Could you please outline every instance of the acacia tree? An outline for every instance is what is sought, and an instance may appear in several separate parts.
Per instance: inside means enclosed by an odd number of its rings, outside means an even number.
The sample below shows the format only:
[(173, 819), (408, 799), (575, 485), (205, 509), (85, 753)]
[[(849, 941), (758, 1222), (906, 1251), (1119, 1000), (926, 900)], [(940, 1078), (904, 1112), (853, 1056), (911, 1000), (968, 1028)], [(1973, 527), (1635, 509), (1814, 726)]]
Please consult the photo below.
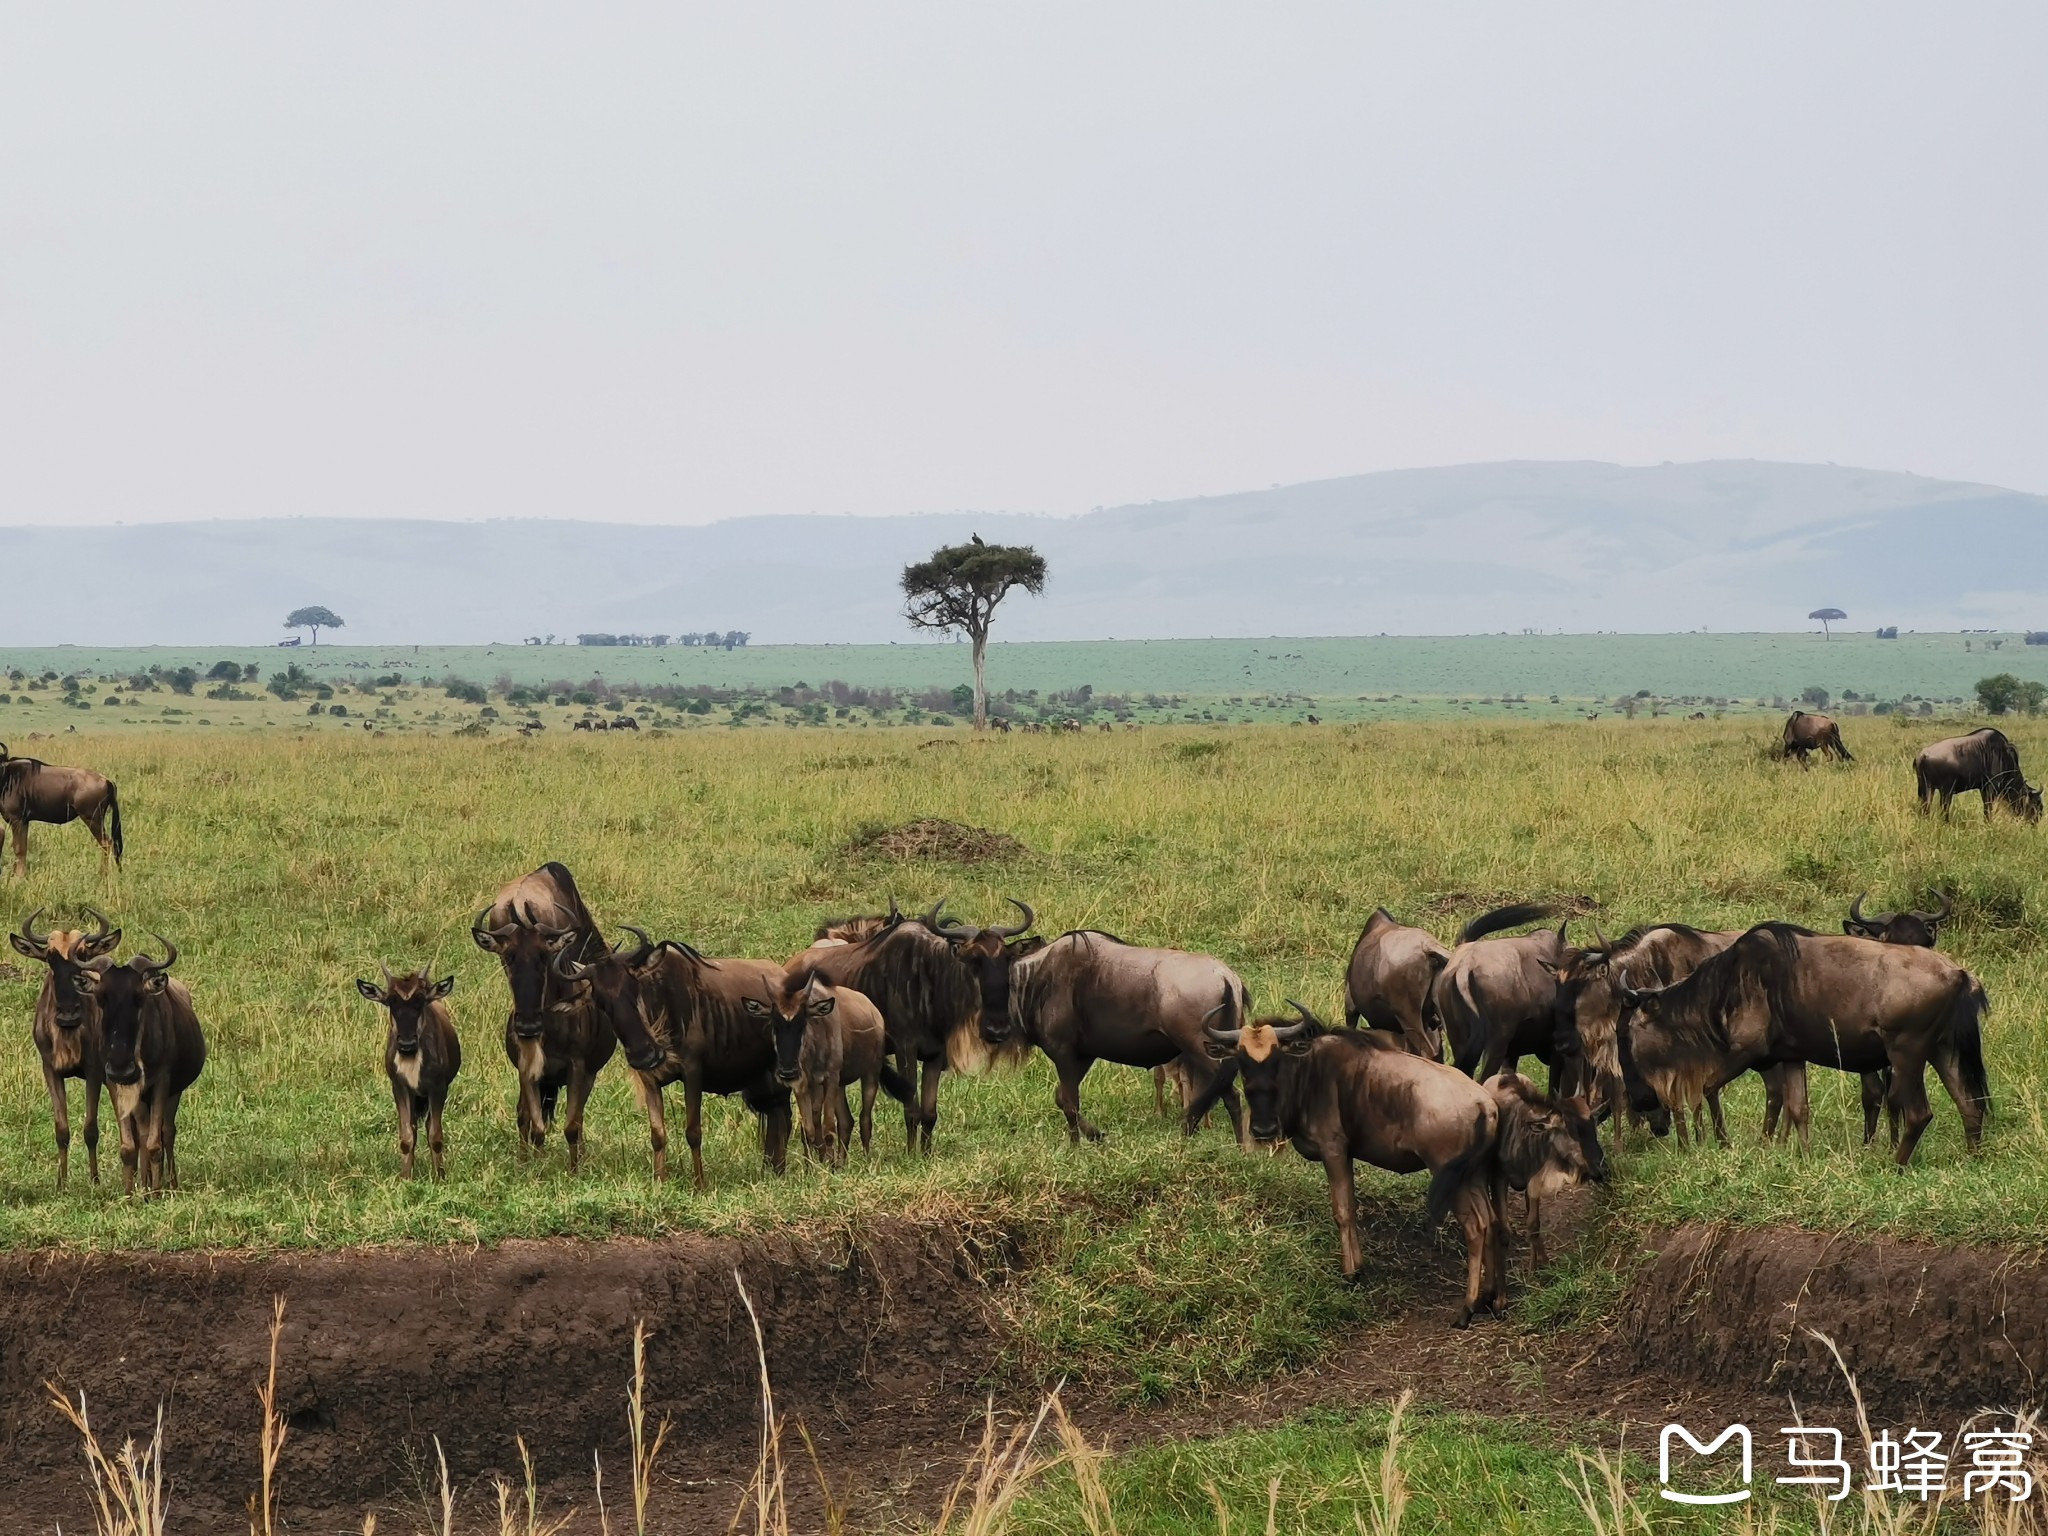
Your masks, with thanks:
[(913, 627), (966, 634), (972, 645), (974, 729), (981, 732), (987, 727), (987, 694), (985, 674), (985, 649), (995, 609), (1011, 589), (1020, 587), (1033, 595), (1042, 594), (1047, 574), (1046, 560), (1030, 546), (987, 545), (976, 534), (967, 545), (941, 547), (929, 559), (905, 567), (900, 583), (906, 598), (905, 617)]
[(344, 628), (344, 620), (324, 606), (310, 606), (297, 609), (290, 613), (284, 622), (284, 627), (293, 629), (304, 628), (312, 630), (312, 642), (316, 646), (320, 628)]

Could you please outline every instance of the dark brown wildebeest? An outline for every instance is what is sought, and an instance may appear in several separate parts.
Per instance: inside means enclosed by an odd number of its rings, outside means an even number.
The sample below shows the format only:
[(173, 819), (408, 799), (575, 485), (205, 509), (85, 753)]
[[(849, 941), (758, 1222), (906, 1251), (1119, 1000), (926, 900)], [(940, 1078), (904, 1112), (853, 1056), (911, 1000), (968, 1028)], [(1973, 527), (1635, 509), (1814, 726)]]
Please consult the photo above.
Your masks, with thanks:
[[(1506, 1187), (1526, 1193), (1531, 1266), (1541, 1268), (1548, 1260), (1541, 1227), (1541, 1202), (1552, 1195), (1585, 1182), (1605, 1183), (1606, 1163), (1589, 1102), (1581, 1098), (1553, 1099), (1523, 1075), (1502, 1072), (1485, 1082), (1501, 1110), (1498, 1156)], [(1497, 1217), (1505, 1230), (1507, 1213), (1502, 1208)]]
[(57, 767), (33, 758), (11, 757), (5, 744), (0, 742), (0, 818), (11, 831), (15, 875), (27, 874), (28, 824), (34, 821), (58, 825), (82, 819), (101, 849), (103, 873), (109, 860), (118, 866), (123, 855), (123, 834), (117, 787), (112, 780), (90, 769)]
[(183, 1095), (203, 1071), (208, 1049), (187, 988), (168, 974), (179, 956), (175, 945), (158, 935), (166, 957), (159, 962), (139, 953), (119, 967), (104, 954), (80, 970), (77, 985), (99, 1004), (104, 1050), (104, 1071), (121, 1136), (124, 1193), (133, 1193), (139, 1176), (146, 1194), (179, 1187), (175, 1123)]
[(389, 1017), (384, 1065), (396, 1105), (399, 1149), (404, 1177), (414, 1176), (417, 1125), (425, 1119), (433, 1174), (437, 1179), (445, 1176), (443, 1118), (448, 1092), (461, 1066), (461, 1046), (451, 1013), (444, 1001), (456, 984), (452, 975), (435, 984), (426, 968), (395, 977), (380, 960), (384, 986), (359, 978), (355, 985), (363, 997), (386, 1010)]
[(1430, 993), (1430, 1006), (1458, 1070), (1482, 1080), (1502, 1070), (1514, 1071), (1523, 1054), (1534, 1055), (1551, 1067), (1554, 1087), (1571, 1072), (1572, 1063), (1557, 1054), (1556, 1008), (1557, 968), (1564, 956), (1567, 920), (1555, 930), (1507, 938), (1486, 938), (1499, 931), (1548, 918), (1554, 911), (1547, 906), (1518, 904), (1490, 911), (1467, 925), (1447, 964), (1438, 973)]
[(1854, 760), (1843, 743), (1838, 726), (1830, 717), (1795, 710), (1786, 723), (1782, 737), (1781, 756), (1796, 759), (1802, 767), (1810, 767), (1809, 754), (1819, 751), (1824, 760), (1831, 758), (1846, 762)]
[(542, 1147), (559, 1098), (566, 1088), (563, 1129), (572, 1173), (579, 1167), (585, 1105), (597, 1074), (616, 1051), (614, 1027), (592, 1005), (588, 991), (555, 968), (558, 957), (580, 962), (609, 952), (568, 868), (552, 861), (502, 888), (472, 926), (475, 943), (501, 960), (513, 1001), (505, 1026), (505, 1051), (519, 1078), (518, 1123), (523, 1146), (537, 1153)]
[(886, 914), (859, 914), (842, 918), (829, 918), (819, 924), (814, 932), (813, 947), (852, 944), (871, 937), (905, 920), (893, 895)]
[(1437, 977), (1450, 960), (1451, 951), (1426, 930), (1400, 924), (1383, 906), (1373, 912), (1354, 946), (1346, 974), (1345, 1021), (1354, 1028), (1362, 1021), (1369, 1027), (1394, 1032), (1410, 1052), (1433, 1059), (1442, 1059), (1441, 1025), (1430, 1005), (1430, 995)]
[[(981, 1014), (982, 1039), (1006, 1051), (1037, 1046), (1052, 1062), (1059, 1079), (1055, 1101), (1067, 1119), (1071, 1140), (1100, 1140), (1102, 1133), (1081, 1113), (1080, 1084), (1096, 1060), (1149, 1069), (1177, 1061), (1204, 1112), (1186, 1111), (1183, 1130), (1192, 1136), (1215, 1098), (1205, 1092), (1217, 1071), (1204, 1042), (1204, 1022), (1220, 990), (1230, 993), (1240, 1018), (1248, 1007), (1245, 984), (1225, 963), (1211, 956), (1177, 950), (1136, 947), (1105, 933), (1090, 930), (1067, 933), (1035, 952), (1021, 955), (1008, 967), (1009, 1005), (1001, 1014), (984, 1005)], [(1224, 1084), (1222, 1100), (1239, 1143), (1248, 1145), (1241, 1107), (1235, 1090)]]
[(2001, 731), (1987, 726), (1967, 735), (1938, 741), (1923, 749), (1914, 759), (1919, 809), (1928, 812), (1937, 796), (1945, 817), (1956, 794), (1979, 791), (1985, 819), (1989, 821), (1994, 802), (2030, 822), (2039, 822), (2043, 813), (2043, 791), (2025, 782), (2017, 750)]
[(885, 1060), (887, 1037), (881, 1013), (862, 993), (821, 983), (814, 972), (785, 972), (770, 1000), (774, 1010), (776, 1078), (795, 1092), (798, 1125), (808, 1153), (835, 1167), (843, 1166), (855, 1126), (844, 1089), (860, 1084), (859, 1136), (864, 1152), (872, 1151), (872, 1112), (877, 1091), (885, 1087), (899, 1101), (909, 1101), (909, 1089)]
[[(1962, 1115), (1967, 1143), (1976, 1148), (1989, 1098), (1980, 1031), (1989, 1004), (1977, 979), (1937, 951), (1811, 932), (1778, 922), (1755, 927), (1669, 988), (1633, 989), (1625, 966), (1616, 973), (1615, 989), (1624, 1009), (1616, 1036), (1630, 1102), (1639, 1109), (1693, 1099), (1704, 1086), (1720, 1086), (1752, 1067), (1775, 1064), (1818, 1064), (1861, 1074), (1891, 1068), (1889, 1102), (1904, 1122), (1896, 1160), (1904, 1168), (1932, 1116), (1925, 1088), (1925, 1068), (1932, 1062)], [(1785, 1110), (1805, 1147), (1809, 1141), (1804, 1072), (1783, 1074)]]
[(647, 1117), (656, 1178), (667, 1178), (665, 1085), (681, 1081), (685, 1094), (685, 1133), (692, 1159), (694, 1188), (705, 1188), (702, 1152), (702, 1094), (737, 1095), (761, 1121), (763, 1155), (777, 1173), (784, 1171), (791, 1124), (791, 1091), (777, 1079), (772, 999), (782, 982), (783, 967), (765, 959), (709, 959), (687, 944), (669, 939), (653, 945), (635, 928), (640, 946), (635, 952), (609, 951), (589, 965), (563, 962), (588, 984), (627, 1047), (634, 1095)]
[(1937, 892), (1941, 909), (1935, 913), (1910, 910), (1893, 913), (1863, 914), (1862, 905), (1867, 896), (1867, 891), (1856, 898), (1843, 925), (1844, 934), (1890, 943), (1932, 948), (1938, 944), (1940, 926), (1953, 915), (1952, 899), (1945, 893)]
[(615, 718), (611, 723), (609, 729), (614, 731), (625, 730), (637, 731), (640, 729), (637, 719), (628, 715), (622, 715)]
[(948, 1067), (971, 1072), (986, 1068), (992, 1057), (979, 1028), (984, 1006), (975, 968), (963, 954), (962, 931), (950, 939), (938, 931), (940, 905), (921, 917), (908, 918), (854, 943), (814, 947), (791, 958), (789, 970), (814, 970), (824, 983), (860, 991), (881, 1010), (898, 1073), (913, 1096), (905, 1103), (906, 1135), (913, 1149), (930, 1152), (935, 1132), (940, 1077)]
[[(1364, 1259), (1355, 1206), (1353, 1162), (1358, 1159), (1395, 1173), (1431, 1172), (1428, 1203), (1431, 1225), (1455, 1208), (1468, 1249), (1465, 1296), (1455, 1326), (1466, 1326), (1485, 1298), (1497, 1313), (1506, 1303), (1505, 1252), (1497, 1143), (1501, 1112), (1493, 1094), (1453, 1068), (1407, 1053), (1390, 1032), (1369, 1030), (1326, 1031), (1308, 1010), (1290, 1000), (1299, 1021), (1262, 1020), (1237, 1028), (1205, 1023), (1205, 1050), (1221, 1063), (1192, 1108), (1204, 1109), (1239, 1083), (1245, 1091), (1252, 1139), (1275, 1147), (1284, 1140), (1325, 1168), (1346, 1280), (1356, 1280)], [(1239, 995), (1226, 989), (1219, 1012), (1226, 1023), (1242, 1017)]]
[(599, 728), (598, 724), (590, 719), (584, 718), (573, 721), (571, 729), (575, 731), (592, 731)]
[(118, 947), (122, 935), (97, 911), (85, 909), (96, 925), (94, 932), (67, 930), (38, 933), (34, 925), (43, 912), (39, 907), (9, 939), (17, 952), (48, 967), (36, 1004), (32, 1031), (51, 1105), (58, 1156), (57, 1188), (61, 1193), (67, 1181), (70, 1132), (66, 1082), (77, 1077), (84, 1086), (83, 1125), (91, 1182), (98, 1183), (99, 1104), (104, 1078), (102, 1029), (97, 1002), (77, 984), (81, 967)]

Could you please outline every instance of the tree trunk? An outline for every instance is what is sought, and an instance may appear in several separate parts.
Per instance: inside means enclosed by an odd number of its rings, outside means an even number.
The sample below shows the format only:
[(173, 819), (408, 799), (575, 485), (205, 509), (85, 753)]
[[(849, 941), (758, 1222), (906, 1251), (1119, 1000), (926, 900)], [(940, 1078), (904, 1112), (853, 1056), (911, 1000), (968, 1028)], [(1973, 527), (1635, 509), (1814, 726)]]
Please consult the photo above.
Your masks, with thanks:
[(978, 733), (987, 731), (987, 698), (985, 674), (985, 649), (987, 641), (986, 629), (972, 633), (972, 656), (974, 679), (974, 704), (973, 729)]
[(311, 630), (311, 643), (314, 648), (317, 648), (318, 632), (318, 626), (309, 626)]

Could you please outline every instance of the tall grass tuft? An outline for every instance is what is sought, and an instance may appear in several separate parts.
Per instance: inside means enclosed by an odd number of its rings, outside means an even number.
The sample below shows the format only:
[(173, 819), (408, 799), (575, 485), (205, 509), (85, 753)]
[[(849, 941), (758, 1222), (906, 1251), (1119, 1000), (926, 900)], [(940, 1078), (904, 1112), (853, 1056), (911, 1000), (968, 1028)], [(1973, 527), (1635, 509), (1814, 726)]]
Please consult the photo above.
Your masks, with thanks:
[(96, 1536), (165, 1536), (163, 1482), (164, 1411), (160, 1402), (151, 1441), (139, 1448), (132, 1439), (125, 1440), (118, 1454), (108, 1456), (91, 1425), (83, 1391), (74, 1406), (52, 1383), (44, 1384), (57, 1409), (79, 1434), (90, 1475)]

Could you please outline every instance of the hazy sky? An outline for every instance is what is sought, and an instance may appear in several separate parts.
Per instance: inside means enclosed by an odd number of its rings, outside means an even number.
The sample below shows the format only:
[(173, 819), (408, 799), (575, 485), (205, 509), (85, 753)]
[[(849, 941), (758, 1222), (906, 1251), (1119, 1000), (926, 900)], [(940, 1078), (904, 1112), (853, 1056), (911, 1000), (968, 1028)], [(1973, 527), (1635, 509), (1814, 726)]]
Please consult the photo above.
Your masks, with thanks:
[(2048, 491), (2048, 6), (1981, 4), (1242, 4), (434, 5), (0, 5), (0, 523), (289, 515), (548, 516), (691, 522), (764, 511), (1050, 510), (1248, 488), (1383, 468), (1502, 458), (1833, 460)]

